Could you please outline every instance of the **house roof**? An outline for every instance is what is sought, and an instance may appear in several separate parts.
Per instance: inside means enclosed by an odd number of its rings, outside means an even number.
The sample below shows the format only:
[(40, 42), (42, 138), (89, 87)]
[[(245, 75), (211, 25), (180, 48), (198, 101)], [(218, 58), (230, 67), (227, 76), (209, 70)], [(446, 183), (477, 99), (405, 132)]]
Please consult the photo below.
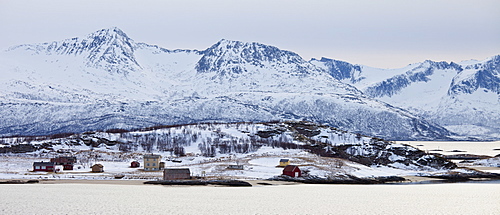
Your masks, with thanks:
[(53, 166), (56, 164), (53, 162), (34, 162), (33, 166)]
[(190, 174), (190, 169), (188, 168), (167, 168), (169, 169), (164, 169), (164, 173), (167, 174)]
[(284, 168), (283, 172), (289, 172), (300, 171), (299, 167), (295, 165), (288, 165)]
[(70, 159), (75, 159), (76, 161), (76, 157), (72, 156), (60, 156), (55, 158), (59, 158)]
[(95, 164), (91, 167), (98, 166), (96, 167), (101, 167), (102, 169), (103, 165), (101, 164)]
[(288, 159), (280, 159), (280, 162), (288, 162), (290, 160)]
[(142, 157), (147, 158), (160, 158), (161, 156), (160, 155), (152, 154), (147, 154)]

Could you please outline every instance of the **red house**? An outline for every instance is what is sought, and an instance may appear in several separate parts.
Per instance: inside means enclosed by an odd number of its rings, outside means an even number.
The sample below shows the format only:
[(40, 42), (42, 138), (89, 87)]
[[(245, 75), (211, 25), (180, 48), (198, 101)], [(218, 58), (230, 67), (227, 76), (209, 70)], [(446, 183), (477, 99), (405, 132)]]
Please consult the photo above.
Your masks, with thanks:
[(287, 165), (283, 170), (283, 175), (286, 175), (292, 177), (301, 177), (301, 171), (298, 166), (294, 165)]
[(34, 162), (33, 167), (33, 171), (41, 171), (50, 172), (54, 172), (55, 163), (53, 162), (45, 162), (41, 161), (43, 162)]
[(140, 167), (140, 163), (137, 161), (132, 161), (130, 167), (132, 168), (136, 168)]

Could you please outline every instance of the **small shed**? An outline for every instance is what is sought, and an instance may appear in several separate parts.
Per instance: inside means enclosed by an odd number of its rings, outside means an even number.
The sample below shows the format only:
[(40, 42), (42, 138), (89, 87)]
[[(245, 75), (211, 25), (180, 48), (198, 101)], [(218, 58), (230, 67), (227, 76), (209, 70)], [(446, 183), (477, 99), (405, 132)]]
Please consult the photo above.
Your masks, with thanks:
[(242, 165), (230, 165), (229, 164), (228, 169), (237, 170), (244, 170), (244, 166)]
[(287, 165), (283, 170), (283, 175), (286, 175), (292, 177), (301, 177), (301, 171), (298, 166), (294, 165)]
[(279, 163), (279, 167), (287, 167), (285, 166), (290, 165), (290, 160), (288, 159), (280, 159)]
[(104, 166), (101, 164), (95, 164), (90, 168), (92, 168), (92, 172), (104, 172)]
[(45, 162), (41, 161), (43, 162), (34, 162), (33, 167), (33, 171), (39, 171), (52, 172), (54, 171), (55, 163), (53, 162)]
[(132, 161), (130, 165), (131, 168), (136, 168), (140, 167), (140, 162), (136, 161)]
[(163, 180), (174, 180), (189, 179), (191, 178), (190, 173), (190, 169), (188, 168), (166, 168), (168, 169), (164, 169), (163, 176)]

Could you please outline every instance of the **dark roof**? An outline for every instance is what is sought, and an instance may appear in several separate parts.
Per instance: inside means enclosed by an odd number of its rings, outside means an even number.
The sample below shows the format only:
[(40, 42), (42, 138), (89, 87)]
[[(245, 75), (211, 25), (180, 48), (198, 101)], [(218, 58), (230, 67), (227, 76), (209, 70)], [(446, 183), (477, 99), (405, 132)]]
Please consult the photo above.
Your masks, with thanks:
[(76, 157), (74, 156), (60, 156), (55, 158), (59, 158), (70, 159), (75, 159), (76, 161)]
[(299, 171), (301, 170), (297, 167), (299, 166), (293, 165), (288, 165), (284, 168), (283, 172), (294, 172), (295, 170)]
[(148, 154), (144, 155), (144, 158), (160, 158), (160, 155), (152, 154)]
[(288, 159), (280, 159), (280, 162), (288, 162), (290, 160)]
[(53, 166), (56, 164), (53, 162), (34, 162), (33, 166)]
[(102, 169), (103, 165), (101, 164), (95, 164), (91, 167), (98, 166), (96, 167), (101, 167)]
[(167, 168), (169, 169), (164, 169), (164, 173), (167, 174), (190, 174), (190, 169), (188, 168)]

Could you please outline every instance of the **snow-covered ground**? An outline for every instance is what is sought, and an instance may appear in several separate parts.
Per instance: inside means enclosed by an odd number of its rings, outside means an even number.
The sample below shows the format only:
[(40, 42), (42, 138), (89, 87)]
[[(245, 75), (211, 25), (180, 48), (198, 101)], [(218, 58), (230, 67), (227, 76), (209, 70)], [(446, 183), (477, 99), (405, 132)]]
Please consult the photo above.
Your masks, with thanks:
[[(161, 155), (166, 168), (175, 167), (189, 168), (192, 176), (216, 179), (223, 178), (246, 179), (265, 179), (280, 175), (283, 169), (278, 167), (280, 158), (290, 159), (291, 164), (299, 166), (302, 171), (312, 175), (324, 178), (349, 175), (363, 177), (421, 175), (433, 172), (449, 171), (443, 166), (433, 166), (417, 162), (422, 160), (433, 161), (432, 155), (419, 154), (419, 150), (404, 144), (408, 143), (425, 151), (447, 154), (458, 154), (454, 150), (465, 151), (460, 153), (487, 155), (494, 156), (500, 146), (499, 142), (385, 142), (328, 127), (306, 123), (285, 122), (277, 123), (195, 124), (148, 130), (118, 133), (98, 132), (74, 135), (63, 138), (50, 139), (21, 137), (3, 138), (1, 147), (28, 145), (40, 147), (36, 151), (24, 153), (9, 152), (0, 154), (0, 161), (3, 165), (0, 169), (0, 179), (114, 179), (115, 175), (124, 175), (124, 179), (143, 179), (150, 180), (161, 179), (162, 171), (151, 172), (129, 167), (132, 161), (138, 161), (143, 165), (143, 155), (151, 152)], [(56, 173), (32, 172), (34, 162), (47, 161), (58, 156), (75, 156), (78, 160), (75, 170)], [(356, 157), (376, 157), (387, 160), (386, 162), (373, 162), (370, 167), (357, 163)], [(319, 152), (346, 153), (345, 159), (320, 156)], [(104, 173), (92, 173), (90, 167), (97, 163), (104, 165)], [(492, 167), (498, 166), (498, 159), (472, 165)], [(244, 165), (244, 170), (228, 169), (229, 165)], [(332, 152), (335, 147), (348, 147), (343, 151)], [(438, 148), (444, 151), (430, 151)], [(180, 148), (182, 153), (174, 152)], [(310, 146), (310, 150), (301, 147)], [(385, 157), (379, 156), (386, 153)]]
[[(192, 176), (202, 176), (213, 179), (267, 179), (282, 174), (283, 168), (277, 167), (281, 158), (290, 159), (291, 164), (297, 165), (311, 175), (327, 178), (331, 176), (344, 175), (351, 175), (363, 178), (367, 177), (390, 176), (408, 176), (425, 174), (430, 172), (423, 170), (412, 170), (383, 166), (367, 166), (337, 158), (321, 157), (310, 153), (298, 150), (267, 147), (263, 147), (254, 153), (246, 154), (221, 155), (214, 157), (206, 157), (191, 155), (175, 159), (182, 163), (168, 161), (169, 153), (161, 154), (167, 168), (189, 168)], [(58, 173), (33, 172), (33, 162), (46, 161), (50, 159), (43, 157), (36, 157), (27, 155), (17, 156), (11, 154), (0, 156), (0, 163), (6, 164), (0, 170), (0, 179), (75, 179), (98, 180), (114, 180), (115, 175), (125, 175), (124, 179), (158, 180), (162, 177), (162, 171), (142, 171), (143, 159), (128, 159), (121, 160), (111, 156), (101, 156), (100, 160), (75, 165), (75, 170), (68, 170)], [(92, 173), (90, 166), (95, 163), (104, 165), (104, 173)], [(226, 167), (235, 164), (243, 165), (245, 170), (231, 170)], [(132, 160), (138, 160), (142, 164), (140, 168), (129, 168)], [(122, 157), (132, 157), (126, 155)]]

